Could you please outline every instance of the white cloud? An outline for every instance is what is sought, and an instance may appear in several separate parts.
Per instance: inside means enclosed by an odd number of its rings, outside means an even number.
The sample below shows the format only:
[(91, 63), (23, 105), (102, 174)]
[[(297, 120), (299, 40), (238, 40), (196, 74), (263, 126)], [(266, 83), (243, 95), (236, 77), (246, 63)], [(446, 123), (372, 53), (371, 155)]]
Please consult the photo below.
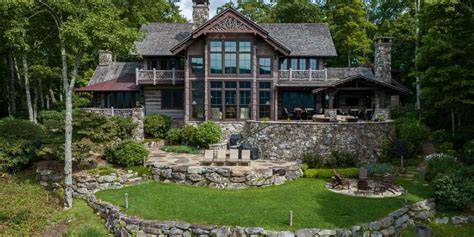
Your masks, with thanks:
[[(181, 10), (181, 14), (185, 16), (188, 20), (192, 21), (192, 0), (182, 0), (177, 4)], [(216, 15), (217, 8), (230, 1), (236, 2), (236, 0), (210, 0), (210, 7), (209, 11), (210, 15), (211, 18)]]

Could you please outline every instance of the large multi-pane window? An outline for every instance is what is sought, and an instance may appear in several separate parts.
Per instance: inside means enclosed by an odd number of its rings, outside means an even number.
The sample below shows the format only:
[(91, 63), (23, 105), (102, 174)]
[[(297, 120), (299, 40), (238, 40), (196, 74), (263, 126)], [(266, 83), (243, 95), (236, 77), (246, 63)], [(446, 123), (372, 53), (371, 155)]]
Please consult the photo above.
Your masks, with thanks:
[(184, 101), (184, 95), (183, 97), (184, 91), (182, 90), (162, 90), (161, 93), (161, 108), (164, 109), (183, 109)]
[(213, 74), (251, 74), (251, 41), (241, 41), (229, 40), (227, 41), (210, 41), (210, 73)]
[(200, 57), (191, 57), (191, 73), (195, 75), (202, 75), (204, 72), (204, 60), (202, 56), (198, 56)]
[(260, 58), (259, 59), (259, 74), (262, 75), (271, 75), (271, 58), (269, 57), (262, 57)]
[(251, 97), (251, 83), (247, 81), (240, 82), (234, 81), (212, 81), (210, 90), (211, 98), (210, 105), (211, 103), (211, 115), (212, 119), (250, 119)]
[(193, 119), (204, 119), (204, 82), (195, 81), (191, 83), (192, 92), (191, 99), (192, 97), (191, 106), (191, 110), (192, 110), (191, 114)]
[(259, 118), (262, 119), (270, 119), (271, 117), (271, 82), (259, 82), (259, 90), (258, 94), (259, 96), (258, 100), (259, 104)]

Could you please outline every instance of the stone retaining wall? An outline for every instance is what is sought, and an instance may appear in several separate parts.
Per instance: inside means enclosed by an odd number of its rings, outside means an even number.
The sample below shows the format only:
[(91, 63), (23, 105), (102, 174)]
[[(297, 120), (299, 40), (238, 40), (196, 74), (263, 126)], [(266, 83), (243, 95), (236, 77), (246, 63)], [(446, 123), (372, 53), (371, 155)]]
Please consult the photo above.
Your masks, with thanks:
[[(126, 185), (131, 184), (135, 184), (143, 181), (143, 177), (141, 177), (136, 173), (119, 170), (115, 173), (111, 173), (110, 175), (99, 175), (85, 174), (73, 175), (73, 196), (77, 198), (86, 196), (94, 193), (99, 190), (108, 189), (120, 188)], [(63, 173), (55, 172), (51, 170), (37, 170), (37, 177), (41, 185), (47, 188), (55, 189), (63, 186), (64, 177)]]
[(137, 217), (129, 216), (122, 212), (118, 207), (98, 200), (92, 195), (87, 197), (88, 204), (100, 215), (106, 220), (106, 227), (116, 236), (120, 236), (124, 237), (129, 236), (147, 237), (162, 236), (222, 236), (250, 236), (254, 237), (261, 236), (295, 237), (332, 236), (343, 237), (360, 236), (393, 236), (400, 233), (404, 229), (413, 224), (415, 220), (426, 220), (432, 218), (435, 212), (435, 207), (434, 200), (425, 200), (399, 209), (389, 214), (388, 216), (377, 221), (353, 226), (351, 228), (335, 229), (330, 229), (308, 228), (295, 231), (275, 231), (267, 230), (261, 227), (220, 226), (216, 225), (193, 224), (184, 222), (170, 221), (159, 221), (143, 220)]
[(154, 180), (163, 180), (167, 182), (181, 183), (196, 186), (206, 186), (210, 188), (221, 189), (241, 189), (249, 187), (259, 187), (284, 184), (287, 181), (296, 179), (304, 175), (299, 164), (287, 167), (262, 169), (258, 170), (250, 170), (246, 171), (224, 167), (183, 166), (171, 166), (157, 163), (151, 165), (153, 177)]
[(384, 140), (393, 134), (393, 122), (347, 122), (327, 123), (305, 122), (287, 122), (271, 121), (267, 122), (257, 121), (247, 121), (247, 125), (243, 131), (244, 137), (249, 136), (246, 140), (259, 149), (259, 159), (282, 160), (298, 160), (302, 159), (305, 153), (314, 153), (322, 155), (328, 155), (333, 151), (349, 151), (357, 154), (359, 158), (365, 161), (375, 161), (381, 154)]

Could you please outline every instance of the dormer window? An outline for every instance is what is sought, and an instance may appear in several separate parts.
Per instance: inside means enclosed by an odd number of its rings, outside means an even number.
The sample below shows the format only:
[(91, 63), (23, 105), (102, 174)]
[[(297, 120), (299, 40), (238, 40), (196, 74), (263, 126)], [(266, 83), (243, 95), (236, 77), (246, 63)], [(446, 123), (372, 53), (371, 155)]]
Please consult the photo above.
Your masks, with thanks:
[(234, 40), (214, 40), (209, 43), (210, 51), (209, 55), (210, 57), (210, 66), (209, 68), (210, 74), (240, 75), (245, 74), (251, 74), (251, 42), (244, 40), (240, 41)]

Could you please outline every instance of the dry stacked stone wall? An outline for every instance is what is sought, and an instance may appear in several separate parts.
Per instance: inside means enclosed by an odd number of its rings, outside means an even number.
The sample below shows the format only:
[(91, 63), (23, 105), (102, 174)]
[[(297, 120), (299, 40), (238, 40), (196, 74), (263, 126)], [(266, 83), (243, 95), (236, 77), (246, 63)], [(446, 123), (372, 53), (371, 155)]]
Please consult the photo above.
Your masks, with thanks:
[(413, 225), (415, 220), (427, 220), (433, 217), (435, 213), (435, 207), (434, 200), (427, 200), (406, 206), (391, 213), (387, 216), (377, 221), (353, 226), (351, 228), (333, 229), (307, 228), (294, 231), (277, 231), (267, 230), (261, 227), (218, 226), (220, 225), (194, 224), (185, 222), (171, 221), (157, 221), (143, 220), (134, 216), (128, 216), (117, 207), (111, 204), (97, 200), (94, 195), (87, 197), (88, 204), (100, 215), (106, 220), (106, 227), (116, 236), (146, 236), (148, 237), (161, 236), (251, 236), (255, 237), (260, 236), (304, 237), (329, 236), (339, 237), (366, 236), (393, 236), (399, 234), (404, 229)]
[(284, 184), (287, 181), (296, 179), (304, 175), (300, 165), (296, 165), (285, 167), (254, 170), (244, 170), (235, 168), (221, 167), (191, 166), (172, 166), (156, 163), (151, 165), (153, 177), (154, 180), (162, 180), (166, 182), (171, 182), (196, 186), (206, 186), (210, 188), (221, 189), (241, 189), (249, 187), (259, 187)]

